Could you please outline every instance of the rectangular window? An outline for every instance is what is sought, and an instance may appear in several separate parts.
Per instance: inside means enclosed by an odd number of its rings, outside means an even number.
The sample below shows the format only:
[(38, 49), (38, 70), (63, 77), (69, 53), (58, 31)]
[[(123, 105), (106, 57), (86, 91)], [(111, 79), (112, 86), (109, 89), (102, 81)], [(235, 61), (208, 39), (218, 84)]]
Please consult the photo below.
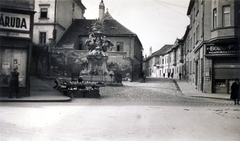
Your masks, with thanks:
[(39, 41), (40, 44), (46, 44), (46, 32), (40, 32)]
[(41, 8), (40, 13), (40, 18), (47, 18), (48, 12), (48, 8)]
[(198, 0), (196, 0), (196, 9), (195, 13), (196, 11), (195, 15), (197, 16), (199, 12), (199, 4)]
[(190, 74), (192, 74), (192, 61), (190, 61), (190, 67), (189, 65)]
[(213, 29), (217, 28), (217, 9), (214, 9), (213, 12)]
[(123, 51), (124, 43), (122, 42), (117, 42), (117, 51)]
[(223, 9), (223, 27), (230, 26), (230, 6), (224, 6)]
[(197, 25), (196, 30), (196, 44), (200, 39), (200, 34), (199, 31), (200, 33), (199, 29), (199, 25)]
[(193, 48), (195, 48), (195, 47), (196, 41), (195, 43), (196, 39), (195, 32), (193, 35)]
[(72, 3), (72, 11), (76, 10), (75, 9), (75, 3)]

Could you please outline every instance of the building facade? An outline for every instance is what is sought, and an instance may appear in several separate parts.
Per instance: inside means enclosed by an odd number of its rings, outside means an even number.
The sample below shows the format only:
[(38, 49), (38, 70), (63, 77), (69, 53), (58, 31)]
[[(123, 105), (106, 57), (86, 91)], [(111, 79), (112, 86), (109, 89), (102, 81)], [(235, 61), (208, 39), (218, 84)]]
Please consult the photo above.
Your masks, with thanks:
[(36, 0), (35, 3), (35, 9), (36, 13), (34, 17), (34, 22), (33, 43), (38, 45), (39, 44), (49, 44), (50, 46), (54, 46), (55, 44), (62, 36), (67, 29), (75, 19), (84, 19), (85, 6), (81, 3), (81, 0)]
[(0, 54), (0, 65), (1, 63), (0, 72), (0, 79), (1, 95), (5, 93), (9, 93), (9, 84), (11, 71), (15, 68), (17, 68), (20, 75), (19, 76), (20, 89), (19, 91), (20, 95), (30, 96), (30, 64), (32, 44), (33, 32), (33, 21), (35, 12), (34, 11), (34, 0), (24, 0), (20, 1), (10, 0), (1, 0), (0, 5), (1, 18), (0, 19), (0, 47), (1, 45)]
[(198, 0), (190, 0), (189, 6), (187, 14), (190, 18), (191, 23), (190, 24), (189, 41), (188, 47), (190, 51), (188, 58), (190, 62), (189, 71), (189, 81), (194, 84), (197, 89), (206, 93), (230, 93), (230, 87), (234, 79), (240, 77), (239, 70), (240, 72), (240, 67), (239, 66), (240, 62), (239, 31), (239, 1), (235, 0), (228, 1), (214, 0), (210, 1)]

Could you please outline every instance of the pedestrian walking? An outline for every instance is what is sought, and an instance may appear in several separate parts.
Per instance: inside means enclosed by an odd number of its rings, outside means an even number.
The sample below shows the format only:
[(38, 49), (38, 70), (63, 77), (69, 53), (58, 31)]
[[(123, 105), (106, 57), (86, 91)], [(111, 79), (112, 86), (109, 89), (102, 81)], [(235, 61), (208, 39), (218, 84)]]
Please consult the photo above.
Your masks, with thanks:
[(19, 90), (19, 72), (16, 70), (19, 68), (15, 67), (11, 73), (10, 79), (10, 83), (9, 87), (10, 89), (10, 93), (9, 98), (13, 98), (12, 93), (14, 89), (15, 91), (17, 99), (18, 98), (20, 98), (18, 94)]
[(231, 86), (231, 95), (230, 99), (232, 99), (233, 100), (235, 105), (238, 104), (239, 106), (239, 87), (240, 89), (239, 83), (239, 79), (237, 78), (236, 77), (235, 81)]
[(182, 75), (180, 71), (179, 76), (179, 80), (181, 80)]

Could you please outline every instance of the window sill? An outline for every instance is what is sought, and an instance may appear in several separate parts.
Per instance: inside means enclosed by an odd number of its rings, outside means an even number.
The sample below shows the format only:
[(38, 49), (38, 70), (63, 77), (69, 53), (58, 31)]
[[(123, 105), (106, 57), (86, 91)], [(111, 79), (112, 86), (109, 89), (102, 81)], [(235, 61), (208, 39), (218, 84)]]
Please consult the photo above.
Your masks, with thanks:
[(46, 20), (50, 18), (48, 18), (38, 18), (41, 20)]
[(235, 26), (228, 26), (224, 27), (218, 27), (211, 30), (211, 32), (212, 32), (223, 29), (236, 28)]

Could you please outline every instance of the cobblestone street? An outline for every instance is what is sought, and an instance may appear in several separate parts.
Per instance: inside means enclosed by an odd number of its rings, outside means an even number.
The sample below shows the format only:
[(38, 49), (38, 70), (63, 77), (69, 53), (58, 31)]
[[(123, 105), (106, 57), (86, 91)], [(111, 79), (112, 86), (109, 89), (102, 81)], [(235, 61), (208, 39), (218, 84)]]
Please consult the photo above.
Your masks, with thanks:
[[(153, 141), (164, 140), (173, 141), (177, 140), (192, 141), (210, 141), (214, 140), (223, 141), (227, 140), (234, 141), (238, 141), (240, 136), (239, 132), (240, 126), (238, 125), (240, 118), (239, 114), (240, 106), (234, 105), (232, 101), (224, 99), (217, 99), (194, 97), (182, 93), (175, 80), (171, 79), (147, 78), (146, 83), (136, 82), (124, 82), (122, 86), (116, 87), (108, 86), (100, 88), (101, 94), (101, 98), (75, 98), (70, 102), (49, 102), (45, 103), (33, 102), (25, 103), (19, 102), (11, 103), (2, 103), (0, 110), (0, 118), (3, 128), (0, 133), (0, 140), (34, 140), (41, 141), (64, 140), (109, 141), (120, 141), (131, 140)], [(50, 87), (53, 83), (50, 81), (46, 81)], [(194, 92), (190, 86), (189, 91)]]
[(157, 105), (190, 106), (234, 106), (232, 101), (228, 100), (203, 98), (193, 97), (183, 94), (179, 88), (175, 84), (173, 79), (155, 78), (147, 78), (146, 83), (141, 83), (140, 80), (136, 82), (123, 82), (123, 86), (115, 87), (107, 86), (101, 88), (101, 96), (100, 100), (98, 99), (84, 99), (78, 98), (74, 99), (74, 103), (82, 104), (86, 104), (115, 105), (152, 105)]

